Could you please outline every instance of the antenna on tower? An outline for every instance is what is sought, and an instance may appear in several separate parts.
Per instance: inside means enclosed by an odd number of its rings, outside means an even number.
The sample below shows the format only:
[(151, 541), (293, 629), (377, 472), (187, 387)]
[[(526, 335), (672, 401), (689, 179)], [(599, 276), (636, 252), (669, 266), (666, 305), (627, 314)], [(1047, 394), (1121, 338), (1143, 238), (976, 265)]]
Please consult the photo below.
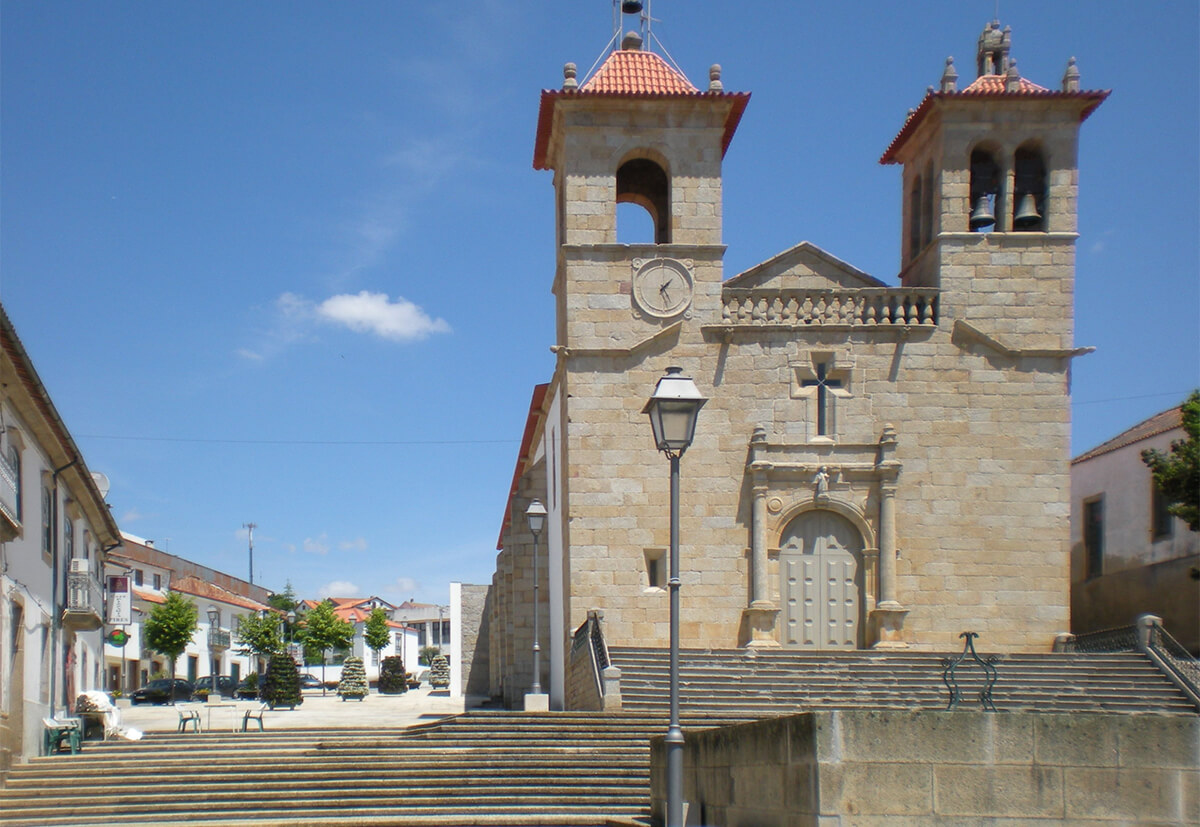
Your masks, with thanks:
[(249, 571), (249, 580), (250, 586), (254, 584), (253, 544), (253, 534), (254, 530), (257, 526), (253, 522), (244, 524), (242, 527), (248, 530)]

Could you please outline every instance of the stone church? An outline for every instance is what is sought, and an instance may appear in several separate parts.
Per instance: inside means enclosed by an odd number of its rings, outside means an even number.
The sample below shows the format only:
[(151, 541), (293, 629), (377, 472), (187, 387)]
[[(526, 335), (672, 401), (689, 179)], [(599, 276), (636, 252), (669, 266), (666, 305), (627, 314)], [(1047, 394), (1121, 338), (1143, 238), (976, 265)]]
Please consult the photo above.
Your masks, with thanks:
[[(587, 79), (567, 63), (561, 88), (542, 91), (533, 162), (554, 177), (556, 230), (554, 373), (535, 389), (501, 532), (487, 634), (493, 694), (515, 703), (530, 686), (536, 593), (544, 685), (555, 707), (563, 705), (566, 660), (574, 630), (598, 609), (611, 645), (668, 646), (669, 462), (655, 448), (643, 406), (668, 366), (679, 366), (708, 399), (681, 465), (682, 647), (781, 647), (821, 652), (850, 649), (958, 650), (960, 631), (974, 630), (994, 652), (1045, 652), (1069, 626), (1069, 370), (1074, 356), (1073, 321), (1078, 129), (1109, 93), (1082, 90), (1073, 58), (1054, 90), (1021, 77), (1010, 55), (1011, 32), (989, 22), (979, 38), (972, 78), (960, 78), (952, 60), (879, 159), (902, 167), (900, 272), (887, 283), (806, 241), (730, 278), (722, 269), (722, 163), (751, 95), (724, 89), (718, 65), (699, 88), (631, 33)], [(617, 204), (639, 204), (653, 221), (653, 244), (617, 243)], [(535, 497), (549, 512), (536, 546), (524, 513)]]

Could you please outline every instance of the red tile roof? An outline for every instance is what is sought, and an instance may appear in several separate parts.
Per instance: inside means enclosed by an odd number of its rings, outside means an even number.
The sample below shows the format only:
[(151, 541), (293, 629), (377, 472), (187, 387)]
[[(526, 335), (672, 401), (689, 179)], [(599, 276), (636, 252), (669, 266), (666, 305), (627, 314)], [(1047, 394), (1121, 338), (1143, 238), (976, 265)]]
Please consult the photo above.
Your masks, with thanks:
[(132, 589), (134, 597), (145, 601), (160, 604), (165, 603), (165, 599), (160, 593), (133, 586)]
[(234, 593), (194, 576), (189, 576), (172, 580), (169, 588), (174, 591), (257, 611), (269, 610), (276, 611), (270, 606)]
[(662, 95), (697, 94), (699, 90), (689, 82), (687, 78), (671, 67), (657, 54), (648, 51), (623, 49), (614, 51), (591, 78), (584, 83), (580, 89), (581, 93), (595, 93), (641, 95)]
[(903, 127), (880, 158), (880, 164), (899, 163), (898, 154), (901, 148), (931, 111), (943, 101), (956, 100), (993, 100), (1005, 98), (1029, 98), (1049, 100), (1078, 100), (1083, 104), (1079, 116), (1079, 122), (1085, 120), (1110, 94), (1112, 90), (1103, 90), (1064, 92), (1050, 90), (1021, 78), (1019, 91), (1005, 92), (1005, 75), (986, 75), (978, 78), (965, 89), (955, 92), (930, 92), (924, 98), (918, 108), (909, 115)]
[(1106, 454), (1135, 443), (1175, 429), (1182, 428), (1182, 407), (1175, 407), (1149, 418), (1096, 447), (1073, 459), (1071, 465), (1077, 464), (1101, 455)]
[(535, 169), (547, 169), (547, 155), (555, 105), (560, 98), (606, 97), (656, 99), (695, 97), (728, 99), (733, 105), (726, 119), (721, 152), (726, 152), (750, 97), (750, 93), (732, 93), (699, 90), (655, 53), (641, 50), (621, 49), (613, 52), (595, 73), (578, 89), (542, 90), (535, 144), (533, 165)]

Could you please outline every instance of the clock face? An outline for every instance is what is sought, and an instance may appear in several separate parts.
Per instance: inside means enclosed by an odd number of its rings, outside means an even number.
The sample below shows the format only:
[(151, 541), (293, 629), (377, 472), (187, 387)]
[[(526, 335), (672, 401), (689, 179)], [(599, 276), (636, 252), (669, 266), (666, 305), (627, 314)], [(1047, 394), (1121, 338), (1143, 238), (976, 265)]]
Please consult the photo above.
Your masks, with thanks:
[(687, 266), (682, 262), (671, 259), (652, 259), (639, 265), (633, 277), (632, 293), (637, 306), (644, 312), (655, 317), (666, 318), (682, 313), (691, 303), (693, 286), (691, 274)]

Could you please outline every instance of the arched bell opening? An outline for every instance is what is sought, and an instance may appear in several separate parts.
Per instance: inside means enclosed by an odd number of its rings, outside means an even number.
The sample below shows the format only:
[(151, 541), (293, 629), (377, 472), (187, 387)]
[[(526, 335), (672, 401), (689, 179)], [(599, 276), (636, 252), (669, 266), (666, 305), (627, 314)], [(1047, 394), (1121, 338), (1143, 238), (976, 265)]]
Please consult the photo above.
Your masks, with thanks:
[(1014, 202), (1013, 231), (1033, 232), (1044, 231), (1046, 227), (1046, 168), (1040, 148), (1035, 145), (1026, 144), (1017, 149), (1014, 159)]
[(987, 148), (977, 147), (972, 152), (970, 158), (970, 209), (968, 225), (971, 232), (992, 232), (996, 230), (996, 217), (1002, 210), (1000, 195), (1000, 168), (994, 152)]
[[(668, 176), (660, 164), (646, 158), (634, 158), (624, 163), (618, 168), (616, 184), (616, 200), (618, 204), (635, 204), (641, 207), (649, 214), (653, 228), (652, 242), (658, 244), (670, 244), (670, 185)], [(629, 211), (620, 211), (618, 215), (618, 238), (624, 240), (625, 233), (619, 219)]]
[(916, 175), (913, 180), (909, 191), (908, 252), (908, 260), (911, 261), (917, 257), (924, 245), (924, 237), (923, 220), (924, 216), (923, 203), (923, 180), (921, 175)]

